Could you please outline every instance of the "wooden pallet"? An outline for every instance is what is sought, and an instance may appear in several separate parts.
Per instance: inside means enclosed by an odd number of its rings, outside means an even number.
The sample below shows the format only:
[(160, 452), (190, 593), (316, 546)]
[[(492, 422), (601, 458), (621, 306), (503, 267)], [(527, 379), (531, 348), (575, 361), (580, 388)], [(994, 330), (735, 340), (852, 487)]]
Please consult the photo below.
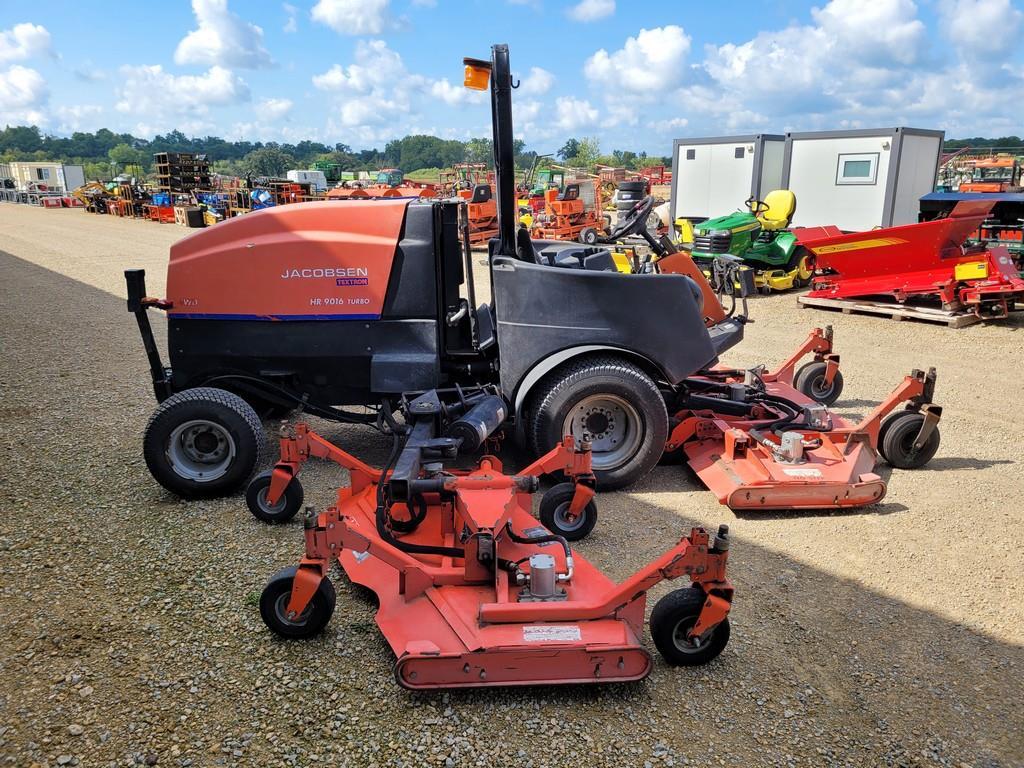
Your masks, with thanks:
[(969, 311), (952, 311), (935, 308), (866, 300), (850, 299), (834, 299), (799, 296), (798, 301), (801, 306), (828, 309), (848, 314), (854, 313), (887, 316), (897, 321), (914, 320), (942, 324), (953, 329), (974, 325), (982, 320)]

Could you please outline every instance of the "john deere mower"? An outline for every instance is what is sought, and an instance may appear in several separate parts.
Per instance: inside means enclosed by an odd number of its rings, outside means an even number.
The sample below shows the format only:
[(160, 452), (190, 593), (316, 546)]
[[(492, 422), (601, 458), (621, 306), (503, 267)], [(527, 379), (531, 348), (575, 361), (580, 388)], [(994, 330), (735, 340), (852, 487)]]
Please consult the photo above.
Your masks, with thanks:
[(806, 259), (808, 253), (801, 247), (795, 234), (787, 229), (796, 210), (796, 197), (790, 190), (776, 190), (769, 193), (763, 201), (751, 197), (744, 202), (747, 209), (702, 222), (694, 227), (692, 257), (710, 273), (710, 262), (717, 257), (728, 255), (738, 258), (755, 270), (755, 285), (764, 291), (783, 290), (808, 285), (813, 272)]

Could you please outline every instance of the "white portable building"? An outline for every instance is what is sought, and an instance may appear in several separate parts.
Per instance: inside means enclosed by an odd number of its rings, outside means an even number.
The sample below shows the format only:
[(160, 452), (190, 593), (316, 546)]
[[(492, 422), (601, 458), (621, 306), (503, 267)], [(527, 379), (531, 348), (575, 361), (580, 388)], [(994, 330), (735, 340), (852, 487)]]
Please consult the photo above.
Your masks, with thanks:
[(288, 170), (286, 176), (289, 181), (296, 183), (306, 183), (311, 184), (313, 190), (319, 192), (326, 191), (328, 184), (324, 172), (317, 170)]
[(782, 185), (785, 137), (781, 135), (760, 134), (702, 138), (676, 139), (673, 143), (671, 201), (672, 219), (685, 218), (698, 221), (727, 214), (741, 208), (748, 197), (761, 198)]
[(816, 226), (832, 224), (845, 231), (859, 231), (918, 222), (919, 197), (933, 191), (944, 137), (944, 131), (898, 127), (892, 128), (795, 133), (786, 133), (782, 185), (795, 193), (797, 204), (792, 226)]

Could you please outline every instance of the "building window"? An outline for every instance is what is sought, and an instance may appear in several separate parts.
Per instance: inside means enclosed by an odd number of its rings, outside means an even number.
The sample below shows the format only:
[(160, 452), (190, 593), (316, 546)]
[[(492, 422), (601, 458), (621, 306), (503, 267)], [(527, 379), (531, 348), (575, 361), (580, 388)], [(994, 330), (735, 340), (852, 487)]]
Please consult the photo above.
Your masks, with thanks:
[(734, 159), (743, 159), (745, 155), (744, 147), (736, 147), (734, 150)]
[(836, 185), (875, 185), (877, 180), (878, 153), (862, 153), (858, 154), (839, 154), (836, 178)]
[(686, 152), (686, 159), (689, 160), (694, 160), (695, 158), (695, 149), (687, 149)]
[(40, 181), (50, 180), (50, 169), (46, 168), (36, 168), (36, 179)]

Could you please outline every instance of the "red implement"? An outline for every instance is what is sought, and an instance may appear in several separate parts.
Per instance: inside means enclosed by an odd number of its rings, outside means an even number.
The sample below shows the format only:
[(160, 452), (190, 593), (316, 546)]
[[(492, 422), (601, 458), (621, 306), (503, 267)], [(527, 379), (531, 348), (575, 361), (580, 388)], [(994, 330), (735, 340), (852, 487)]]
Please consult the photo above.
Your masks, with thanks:
[[(506, 475), (498, 458), (485, 455), (473, 469), (439, 471), (434, 463), (450, 443), (421, 428), (419, 421), (389, 470), (376, 471), (339, 449), (325, 450), (323, 439), (301, 428), (291, 459), (302, 455), (301, 443), (349, 468), (352, 484), (339, 489), (335, 506), (305, 519), (306, 553), (298, 566), (281, 572), (265, 587), (260, 604), (265, 623), (283, 637), (307, 637), (323, 629), (336, 599), (326, 575), (336, 560), (353, 581), (374, 591), (380, 603), (375, 620), (397, 658), (394, 673), (399, 684), (410, 689), (634, 681), (646, 677), (653, 660), (641, 642), (647, 591), (662, 580), (688, 576), (690, 584), (660, 601), (650, 621), (655, 644), (671, 664), (700, 664), (714, 658), (726, 644), (733, 588), (726, 576), (729, 539), (725, 525), (715, 537), (696, 527), (664, 554), (621, 583), (616, 584), (568, 547), (574, 519), (592, 524), (596, 520), (589, 446), (575, 446), (571, 437), (516, 475)], [(539, 475), (562, 472), (572, 483), (553, 486), (541, 501), (541, 521), (556, 501), (554, 531), (563, 530), (564, 536), (553, 535), (530, 513)], [(290, 474), (296, 464), (286, 460), (278, 469)]]
[[(777, 370), (751, 372), (720, 367), (687, 380), (689, 396), (675, 416), (675, 425), (668, 438), (667, 450), (681, 449), (690, 467), (721, 502), (736, 510), (814, 509), (856, 507), (881, 501), (887, 485), (874, 470), (881, 454), (894, 466), (913, 469), (929, 460), (937, 448), (941, 408), (932, 404), (936, 372), (913, 371), (887, 398), (856, 425), (828, 411), (818, 400), (832, 401), (840, 385), (839, 356), (832, 353), (832, 329), (815, 329), (800, 347)], [(882, 437), (892, 424), (910, 418), (906, 425), (885, 444)], [(811, 352), (814, 360), (797, 370), (795, 364)], [(795, 376), (803, 389), (818, 395), (816, 399), (793, 385)]]
[(956, 205), (949, 217), (921, 223), (855, 233), (842, 234), (832, 228), (818, 228), (801, 233), (800, 243), (814, 254), (815, 276), (808, 297), (838, 299), (888, 296), (902, 303), (911, 298), (936, 297), (945, 309), (971, 308), (980, 318), (1004, 317), (1014, 302), (1024, 300), (1024, 285), (1005, 247), (964, 246), (967, 240), (987, 218), (995, 203), (987, 201), (962, 201)]

